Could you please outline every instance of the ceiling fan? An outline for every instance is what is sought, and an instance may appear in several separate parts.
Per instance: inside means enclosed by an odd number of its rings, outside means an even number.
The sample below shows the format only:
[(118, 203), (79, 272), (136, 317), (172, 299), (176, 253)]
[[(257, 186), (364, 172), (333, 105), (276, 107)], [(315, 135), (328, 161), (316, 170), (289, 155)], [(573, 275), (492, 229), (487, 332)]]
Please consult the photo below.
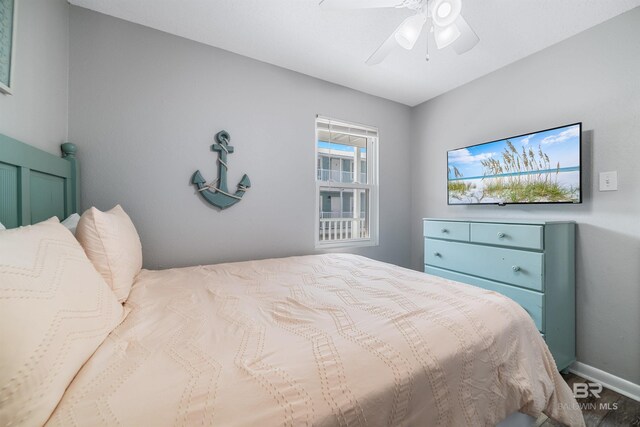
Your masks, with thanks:
[(320, 5), (325, 8), (346, 9), (391, 8), (407, 8), (416, 12), (415, 14), (405, 19), (395, 30), (366, 61), (368, 65), (380, 64), (391, 52), (398, 45), (409, 51), (413, 48), (425, 25), (433, 32), (437, 48), (442, 49), (450, 45), (460, 55), (470, 50), (479, 42), (479, 38), (461, 14), (462, 5), (460, 0), (321, 0)]

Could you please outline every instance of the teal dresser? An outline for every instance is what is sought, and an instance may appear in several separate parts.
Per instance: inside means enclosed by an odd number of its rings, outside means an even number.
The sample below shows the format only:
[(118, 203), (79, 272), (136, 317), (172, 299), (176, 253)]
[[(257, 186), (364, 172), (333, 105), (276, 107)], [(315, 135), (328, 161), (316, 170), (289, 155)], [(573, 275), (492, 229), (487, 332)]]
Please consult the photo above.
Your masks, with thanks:
[(575, 222), (537, 221), (509, 221), (438, 219), (424, 219), (424, 261), (426, 273), (477, 286), (500, 293), (516, 301), (528, 312), (550, 348), (559, 370), (564, 370), (575, 361)]

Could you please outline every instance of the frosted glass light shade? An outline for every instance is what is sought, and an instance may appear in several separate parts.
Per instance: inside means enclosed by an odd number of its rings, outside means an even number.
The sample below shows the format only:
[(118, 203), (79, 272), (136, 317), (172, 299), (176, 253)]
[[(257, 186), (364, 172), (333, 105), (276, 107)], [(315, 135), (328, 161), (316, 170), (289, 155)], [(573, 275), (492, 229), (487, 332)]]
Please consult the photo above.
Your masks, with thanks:
[(405, 49), (409, 50), (413, 48), (417, 40), (426, 21), (426, 15), (420, 13), (405, 19), (398, 29), (395, 34), (395, 38), (398, 44)]
[(452, 8), (451, 4), (447, 2), (442, 2), (444, 3), (441, 3), (436, 12), (439, 18), (443, 19), (447, 17), (451, 12)]
[(459, 29), (455, 23), (445, 27), (434, 26), (434, 36), (436, 43), (437, 49), (442, 49), (448, 46), (455, 41), (460, 37), (461, 33)]
[(432, 8), (431, 10), (434, 24), (443, 28), (453, 24), (460, 15), (462, 6), (461, 0), (435, 0), (432, 4)]

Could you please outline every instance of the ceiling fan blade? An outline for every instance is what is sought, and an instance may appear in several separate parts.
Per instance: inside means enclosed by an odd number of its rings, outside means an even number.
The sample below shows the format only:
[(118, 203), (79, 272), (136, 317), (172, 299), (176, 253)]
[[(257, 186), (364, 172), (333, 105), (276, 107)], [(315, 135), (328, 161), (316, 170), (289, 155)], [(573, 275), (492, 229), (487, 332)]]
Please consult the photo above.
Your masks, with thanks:
[(459, 37), (452, 45), (453, 48), (458, 55), (463, 54), (470, 50), (479, 42), (479, 38), (463, 17), (460, 15), (455, 22), (456, 25), (461, 33)]
[(390, 8), (402, 6), (402, 0), (320, 0), (320, 6), (329, 9), (357, 9), (380, 8)]
[(379, 47), (369, 58), (366, 62), (369, 65), (376, 65), (383, 61), (395, 47), (400, 46), (408, 50), (412, 49), (424, 26), (428, 19), (424, 14), (420, 13), (405, 19)]
[(382, 62), (391, 52), (395, 48), (399, 46), (396, 40), (395, 36), (398, 30), (397, 28), (378, 48), (367, 60), (366, 63), (368, 65), (376, 65)]

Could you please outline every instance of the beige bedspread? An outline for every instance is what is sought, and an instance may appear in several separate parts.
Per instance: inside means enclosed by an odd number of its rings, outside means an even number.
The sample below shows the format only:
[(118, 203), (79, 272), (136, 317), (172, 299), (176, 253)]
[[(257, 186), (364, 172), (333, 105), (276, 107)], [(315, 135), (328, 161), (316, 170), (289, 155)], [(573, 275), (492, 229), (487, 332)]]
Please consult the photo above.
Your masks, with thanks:
[(108, 337), (70, 385), (48, 425), (80, 426), (117, 425), (140, 426), (193, 425), (246, 426), (362, 425), (421, 426), (492, 426), (517, 410), (537, 417), (542, 411), (554, 419), (577, 427), (584, 423), (569, 389), (557, 372), (552, 357), (530, 318), (517, 304), (499, 294), (357, 256), (340, 254), (275, 259), (158, 271), (141, 271), (126, 305), (131, 311), (121, 325)]

